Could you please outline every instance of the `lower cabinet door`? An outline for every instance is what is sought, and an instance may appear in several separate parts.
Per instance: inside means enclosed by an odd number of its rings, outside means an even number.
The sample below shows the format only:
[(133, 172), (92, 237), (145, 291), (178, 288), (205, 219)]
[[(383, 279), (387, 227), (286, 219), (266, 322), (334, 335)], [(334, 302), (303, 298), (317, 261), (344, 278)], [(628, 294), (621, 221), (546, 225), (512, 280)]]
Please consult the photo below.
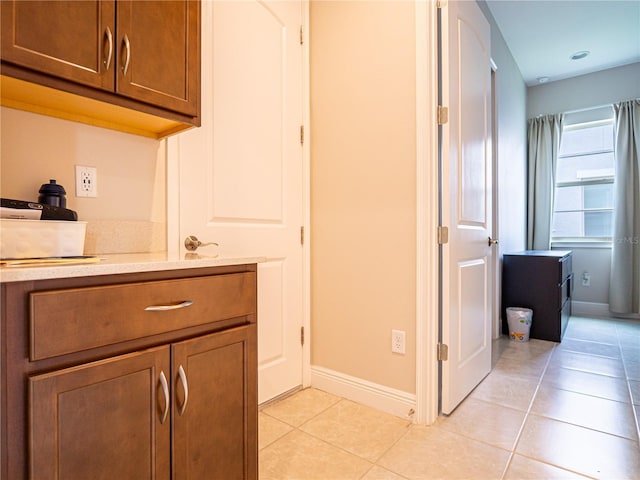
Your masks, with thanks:
[(256, 325), (253, 324), (177, 343), (172, 346), (174, 399), (173, 476), (174, 480), (221, 479), (257, 479), (257, 382)]
[(29, 434), (30, 478), (34, 480), (64, 479), (71, 480), (157, 479), (166, 480), (170, 479), (170, 362), (169, 345), (45, 374), (29, 377)]

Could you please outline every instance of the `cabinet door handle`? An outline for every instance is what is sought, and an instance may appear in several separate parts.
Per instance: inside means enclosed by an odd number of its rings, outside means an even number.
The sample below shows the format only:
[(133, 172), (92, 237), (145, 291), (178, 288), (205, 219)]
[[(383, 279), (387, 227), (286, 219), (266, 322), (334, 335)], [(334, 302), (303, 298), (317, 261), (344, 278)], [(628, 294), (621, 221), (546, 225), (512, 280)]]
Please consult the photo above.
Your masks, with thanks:
[(112, 59), (113, 53), (113, 36), (110, 28), (107, 26), (105, 31), (105, 35), (107, 39), (108, 45), (108, 51), (105, 61), (104, 59), (105, 71), (108, 71), (110, 67)]
[(123, 67), (123, 74), (126, 76), (130, 61), (131, 46), (127, 35), (125, 34), (123, 38), (123, 42), (125, 49), (125, 61)]
[(166, 420), (169, 411), (170, 403), (169, 405), (170, 399), (168, 385), (165, 374), (161, 371), (159, 378), (163, 393), (164, 397), (164, 408), (160, 422), (163, 424)]
[(178, 370), (178, 375), (182, 384), (184, 392), (184, 400), (181, 406), (179, 406), (178, 412), (181, 417), (184, 413), (188, 402), (188, 384), (185, 372), (181, 364)]
[(174, 310), (188, 307), (192, 305), (194, 301), (186, 300), (175, 304), (159, 305), (152, 305), (145, 308), (146, 311), (163, 311)]

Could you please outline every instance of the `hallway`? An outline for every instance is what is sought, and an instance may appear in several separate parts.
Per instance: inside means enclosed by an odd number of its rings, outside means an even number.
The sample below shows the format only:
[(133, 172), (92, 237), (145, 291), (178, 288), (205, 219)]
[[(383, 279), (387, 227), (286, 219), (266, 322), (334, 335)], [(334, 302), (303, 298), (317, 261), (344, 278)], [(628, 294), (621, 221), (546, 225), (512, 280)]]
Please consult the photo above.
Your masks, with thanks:
[(491, 373), (449, 417), (441, 417), (434, 425), (427, 427), (413, 425), (404, 420), (312, 388), (301, 391), (263, 409), (259, 416), (260, 480), (309, 479), (319, 480), (350, 479), (546, 479), (567, 478), (638, 479), (640, 470), (640, 458), (638, 418), (640, 414), (640, 322), (572, 317), (562, 344), (538, 340), (518, 344), (503, 337), (494, 342), (494, 367)]

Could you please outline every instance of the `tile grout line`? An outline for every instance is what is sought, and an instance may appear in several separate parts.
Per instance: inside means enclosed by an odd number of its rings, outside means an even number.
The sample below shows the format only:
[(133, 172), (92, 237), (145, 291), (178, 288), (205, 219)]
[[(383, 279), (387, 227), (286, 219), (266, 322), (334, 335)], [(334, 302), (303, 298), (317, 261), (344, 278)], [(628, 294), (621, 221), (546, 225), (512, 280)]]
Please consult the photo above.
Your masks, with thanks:
[[(345, 399), (346, 398), (335, 396), (339, 399), (330, 405), (319, 412), (313, 415), (304, 421), (299, 425), (294, 425), (263, 410), (260, 410), (259, 413), (262, 413), (267, 416), (282, 423), (291, 428), (291, 430), (282, 435), (260, 449), (259, 448), (259, 452), (269, 447), (296, 430), (302, 433), (309, 434), (300, 429), (300, 427), (325, 412)], [(305, 389), (300, 389), (294, 392), (281, 399), (284, 400)], [(272, 404), (278, 403), (277, 401)], [(312, 435), (315, 439), (316, 437)]]
[(329, 410), (333, 407), (344, 401), (351, 401), (343, 397), (337, 397), (338, 400), (321, 411), (308, 418), (299, 425), (296, 426), (265, 412), (261, 412), (266, 415), (287, 425), (292, 428), (291, 430), (264, 447), (263, 450), (274, 444), (289, 435), (296, 431), (301, 434), (307, 435), (331, 447), (341, 451), (349, 455), (353, 456), (370, 464), (369, 468), (358, 478), (363, 479), (375, 466), (391, 472), (405, 480), (407, 478), (402, 475), (378, 464), (378, 461), (393, 447), (403, 438), (407, 435), (412, 425), (409, 421), (405, 431), (374, 461), (372, 461), (331, 442), (312, 433), (303, 430), (300, 428)]
[(407, 435), (413, 424), (408, 421), (405, 430), (393, 444), (382, 452), (374, 462), (331, 442), (328, 441), (310, 432), (305, 431), (300, 428), (338, 404), (344, 401), (348, 402), (352, 401), (342, 397), (338, 397), (339, 400), (307, 420), (298, 426), (293, 428), (303, 434), (308, 435), (348, 454), (354, 456), (371, 464), (369, 468), (360, 478), (360, 479), (367, 475), (372, 468), (376, 466), (392, 472), (393, 473), (403, 478), (407, 478), (396, 472), (391, 470), (378, 464), (378, 461), (394, 446), (403, 438)]
[(621, 340), (620, 332), (618, 328), (619, 324), (615, 324), (615, 328), (618, 341), (618, 347), (620, 352), (622, 365), (623, 367), (628, 392), (631, 406), (632, 414), (635, 420), (636, 427), (637, 443), (640, 448), (640, 419), (638, 415), (638, 411), (640, 411), (640, 409), (636, 409), (635, 406), (634, 399), (631, 387), (631, 383), (629, 372), (627, 366), (627, 360), (622, 347)]
[(501, 479), (504, 479), (511, 465), (521, 438), (525, 426), (531, 413), (531, 410), (539, 390), (552, 358), (558, 345), (554, 345), (549, 355), (532, 396), (527, 409), (523, 420), (511, 450), (509, 456), (502, 474)]
[[(531, 415), (536, 415), (530, 412), (534, 402), (548, 369), (554, 355), (561, 345), (557, 344), (553, 348), (539, 381), (531, 401), (521, 428), (519, 432), (512, 452), (502, 477), (503, 480), (511, 464), (517, 448), (521, 439), (522, 432), (526, 423)], [(615, 327), (617, 346), (620, 355), (619, 359), (623, 366), (624, 373), (631, 400), (630, 404), (633, 411), (633, 415), (636, 415), (631, 395), (629, 381), (623, 353), (619, 338), (617, 326)], [(606, 432), (560, 420), (555, 419), (542, 415), (543, 418), (548, 418), (569, 425), (573, 425), (600, 433), (617, 437), (626, 440), (630, 440), (628, 438)], [(534, 457), (522, 456), (557, 468), (589, 478), (595, 478), (580, 472), (570, 470), (565, 467), (546, 462)], [(617, 360), (618, 359), (601, 355), (597, 355), (583, 351), (563, 350), (569, 352), (587, 356)], [(614, 378), (620, 378), (594, 372), (586, 372), (582, 370), (563, 367), (558, 367), (582, 372)], [(571, 337), (568, 339), (587, 343), (599, 343), (599, 342)], [(600, 398), (595, 395), (590, 395), (563, 389), (559, 387), (553, 387), (558, 389), (589, 396)], [(607, 343), (606, 345), (615, 346)]]
[(360, 479), (364, 478), (370, 471), (372, 469), (376, 466), (392, 473), (402, 478), (402, 479), (406, 479), (407, 477), (395, 471), (383, 466), (378, 464), (378, 463), (392, 448), (396, 446), (397, 443), (407, 435), (414, 424), (409, 422), (404, 433), (386, 449), (384, 451), (376, 460), (371, 467), (364, 475), (360, 477)]
[[(618, 329), (618, 321), (614, 325), (614, 330), (616, 334), (616, 345), (609, 343), (603, 345), (616, 346), (620, 355), (619, 359), (612, 357), (594, 354), (589, 352), (574, 350), (564, 350), (568, 352), (588, 357), (601, 358), (612, 360), (619, 360), (623, 370), (623, 377), (618, 377), (614, 375), (577, 368), (567, 367), (559, 367), (559, 368), (611, 378), (623, 380), (626, 386), (629, 403), (622, 400), (608, 398), (593, 394), (568, 390), (559, 386), (555, 386), (556, 389), (590, 397), (630, 405), (635, 422), (636, 428), (636, 439), (631, 439), (622, 435), (601, 430), (594, 428), (572, 423), (567, 421), (555, 419), (551, 417), (544, 417), (570, 425), (576, 426), (600, 433), (613, 436), (640, 444), (640, 420), (637, 415), (634, 405), (629, 376), (625, 357), (620, 339), (620, 332)], [(571, 340), (587, 343), (601, 344), (593, 340), (586, 340), (574, 337), (570, 337)]]

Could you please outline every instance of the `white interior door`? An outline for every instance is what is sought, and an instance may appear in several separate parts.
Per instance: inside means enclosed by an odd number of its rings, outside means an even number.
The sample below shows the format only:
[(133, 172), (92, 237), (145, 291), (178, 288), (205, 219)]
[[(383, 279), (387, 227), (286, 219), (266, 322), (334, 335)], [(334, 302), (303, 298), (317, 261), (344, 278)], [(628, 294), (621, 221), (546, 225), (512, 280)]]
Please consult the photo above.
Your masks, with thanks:
[(449, 242), (443, 246), (443, 289), (442, 340), (448, 347), (448, 360), (442, 362), (441, 393), (441, 408), (443, 413), (450, 413), (491, 370), (492, 268), (492, 248), (487, 241), (491, 233), (492, 212), (491, 171), (492, 163), (490, 110), (491, 106), (490, 71), (490, 27), (476, 3), (467, 1), (449, 1), (443, 9), (442, 24), (442, 84), (443, 104), (449, 107), (449, 121), (443, 128), (442, 165), (443, 224), (449, 228)]
[(202, 126), (177, 136), (180, 180), (180, 238), (195, 234), (200, 240), (218, 242), (220, 247), (201, 247), (197, 252), (203, 255), (216, 253), (264, 256), (269, 260), (258, 265), (258, 329), (259, 403), (263, 402), (302, 384), (302, 350), (300, 335), (303, 324), (303, 250), (300, 239), (303, 222), (303, 151), (300, 140), (300, 126), (303, 120), (303, 49), (300, 43), (300, 30), (303, 19), (302, 1), (215, 0), (202, 2)]

